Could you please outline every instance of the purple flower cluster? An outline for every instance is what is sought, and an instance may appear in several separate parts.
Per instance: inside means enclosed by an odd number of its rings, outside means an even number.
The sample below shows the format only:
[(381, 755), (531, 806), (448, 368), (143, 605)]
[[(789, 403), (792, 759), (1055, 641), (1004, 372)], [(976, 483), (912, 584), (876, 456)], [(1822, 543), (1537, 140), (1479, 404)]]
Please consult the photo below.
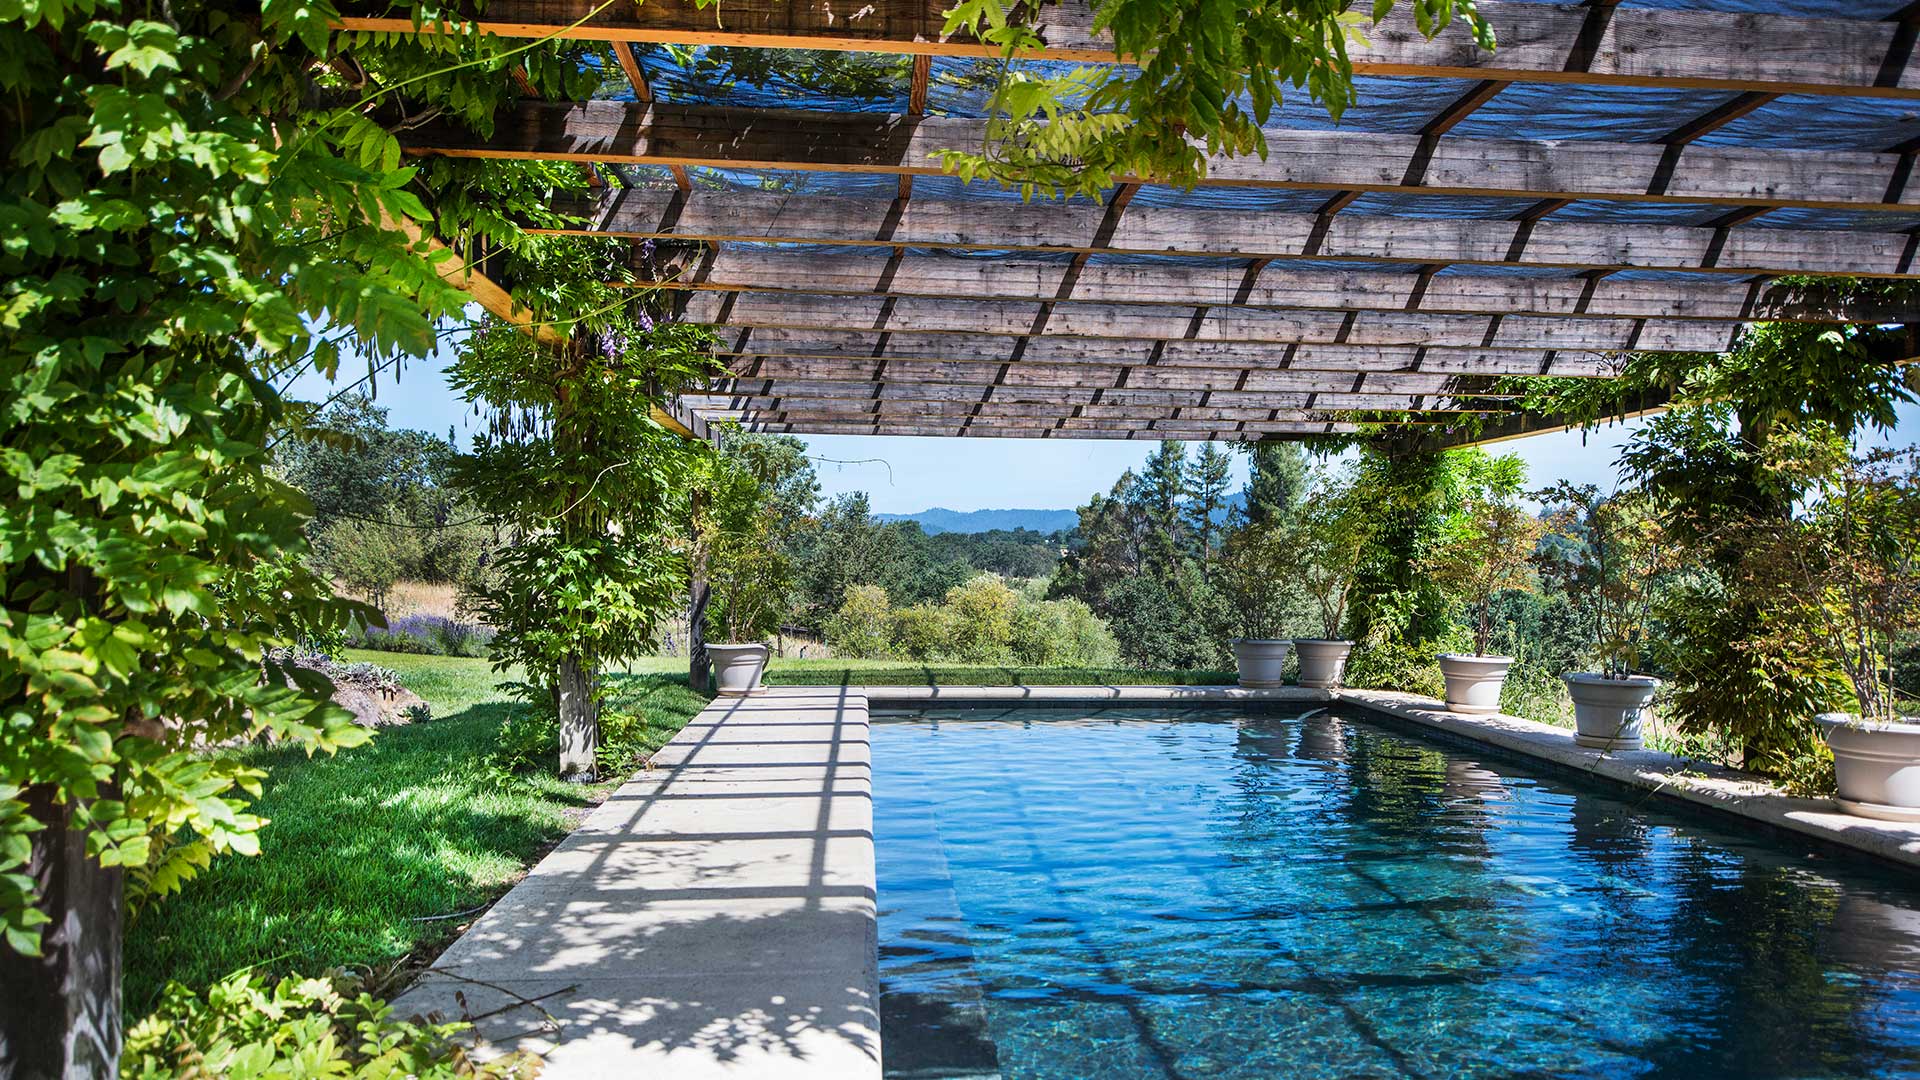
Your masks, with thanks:
[(417, 613), (392, 619), (386, 628), (363, 627), (352, 644), (364, 648), (435, 655), (485, 657), (488, 653), (494, 634), (490, 628), (474, 623), (463, 622), (436, 615)]

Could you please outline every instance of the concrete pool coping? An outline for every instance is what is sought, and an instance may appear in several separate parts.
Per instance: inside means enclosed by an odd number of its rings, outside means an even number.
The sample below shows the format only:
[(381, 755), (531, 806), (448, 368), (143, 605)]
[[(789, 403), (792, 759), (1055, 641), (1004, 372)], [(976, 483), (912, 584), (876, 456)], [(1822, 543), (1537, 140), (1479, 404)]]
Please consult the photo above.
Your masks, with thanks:
[(837, 687), (801, 687), (712, 702), (444, 952), (394, 1005), (399, 1013), (473, 1019), (482, 1056), (523, 1048), (544, 1055), (546, 1080), (647, 1076), (687, 1079), (758, 1077), (876, 1080), (880, 1075), (876, 901), (867, 702), (859, 692)]

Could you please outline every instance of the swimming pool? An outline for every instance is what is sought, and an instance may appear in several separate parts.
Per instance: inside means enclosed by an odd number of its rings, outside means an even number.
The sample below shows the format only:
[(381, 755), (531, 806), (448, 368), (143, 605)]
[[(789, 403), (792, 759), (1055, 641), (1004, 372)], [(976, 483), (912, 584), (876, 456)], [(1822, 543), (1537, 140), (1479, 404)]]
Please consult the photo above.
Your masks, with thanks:
[(1665, 809), (1642, 797), (1534, 772), (1381, 725), (1343, 707), (1302, 717), (1193, 709), (938, 709), (873, 717), (884, 1063), (888, 1077), (1687, 1077), (1920, 1076), (1920, 890), (1896, 871)]

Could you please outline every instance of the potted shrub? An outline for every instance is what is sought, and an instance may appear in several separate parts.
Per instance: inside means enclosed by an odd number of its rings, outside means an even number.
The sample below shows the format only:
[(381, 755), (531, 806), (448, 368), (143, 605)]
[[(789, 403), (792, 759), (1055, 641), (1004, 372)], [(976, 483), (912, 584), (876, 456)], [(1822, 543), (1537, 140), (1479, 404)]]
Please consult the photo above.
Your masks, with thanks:
[(707, 612), (707, 627), (721, 643), (706, 645), (712, 663), (715, 691), (724, 696), (739, 696), (758, 692), (771, 649), (761, 638), (777, 628), (787, 605), (792, 570), (775, 541), (760, 482), (746, 466), (722, 454), (714, 457), (694, 504), (696, 555), (707, 568), (711, 599)]
[(1644, 711), (1661, 685), (1655, 677), (1634, 673), (1644, 639), (1654, 582), (1664, 567), (1666, 548), (1651, 507), (1640, 492), (1603, 496), (1596, 486), (1562, 483), (1538, 493), (1548, 509), (1549, 527), (1559, 542), (1543, 548), (1539, 561), (1542, 572), (1556, 579), (1586, 619), (1601, 670), (1562, 675), (1573, 702), (1577, 744), (1590, 748), (1634, 751), (1642, 747)]
[(1469, 713), (1496, 713), (1513, 657), (1490, 654), (1494, 602), (1499, 594), (1512, 590), (1533, 591), (1537, 584), (1531, 560), (1545, 526), (1516, 500), (1519, 478), (1517, 462), (1493, 482), (1466, 500), (1449, 525), (1445, 539), (1421, 565), (1448, 595), (1461, 599), (1473, 620), (1473, 654), (1441, 654), (1438, 659), (1444, 680), (1447, 709)]
[(1233, 614), (1239, 635), (1230, 640), (1241, 687), (1269, 688), (1283, 685), (1283, 670), (1292, 642), (1278, 636), (1285, 618), (1286, 570), (1291, 558), (1282, 531), (1274, 526), (1245, 523), (1231, 531), (1222, 545), (1220, 563), (1233, 607)]
[(1810, 633), (1817, 649), (1846, 675), (1858, 712), (1822, 715), (1834, 761), (1838, 801), (1847, 812), (1883, 820), (1920, 821), (1920, 716), (1906, 715), (1892, 676), (1896, 650), (1920, 631), (1920, 450), (1880, 450), (1856, 457), (1840, 439), (1801, 437), (1782, 438), (1777, 464), (1804, 482), (1803, 512), (1796, 518), (1771, 522), (1766, 535), (1753, 541), (1759, 564), (1787, 588), (1775, 619), (1793, 621), (1780, 632)]
[(1294, 641), (1300, 660), (1300, 686), (1327, 689), (1339, 687), (1355, 642), (1339, 637), (1345, 618), (1348, 596), (1359, 564), (1375, 534), (1374, 519), (1358, 504), (1351, 484), (1334, 491), (1324, 484), (1309, 495), (1298, 510), (1289, 530), (1292, 541), (1291, 572), (1298, 575), (1314, 605), (1323, 637)]

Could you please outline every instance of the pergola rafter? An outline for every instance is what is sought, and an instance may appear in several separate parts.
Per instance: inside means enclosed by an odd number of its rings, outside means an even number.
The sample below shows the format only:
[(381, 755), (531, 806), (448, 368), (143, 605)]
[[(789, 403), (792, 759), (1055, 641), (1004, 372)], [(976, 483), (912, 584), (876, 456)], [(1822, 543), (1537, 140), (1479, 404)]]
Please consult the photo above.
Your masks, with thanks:
[[(610, 39), (635, 101), (519, 102), (484, 140), (440, 120), (401, 135), (409, 154), (581, 161), (597, 186), (555, 204), (580, 224), (555, 231), (677, 243), (665, 267), (650, 257), (642, 276), (669, 293), (677, 316), (716, 327), (722, 375), (681, 403), (686, 417), (775, 431), (1062, 437), (1274, 438), (1403, 427), (1424, 446), (1541, 429), (1512, 413), (1512, 377), (1619, 375), (1632, 352), (1724, 352), (1753, 320), (1883, 325), (1920, 315), (1903, 288), (1835, 289), (1807, 277), (1920, 279), (1920, 126), (1874, 99), (1920, 97), (1920, 73), (1908, 70), (1920, 26), (1905, 10), (1885, 19), (1801, 18), (1586, 3), (1482, 2), (1501, 47), (1487, 54), (1454, 29), (1425, 41), (1403, 7), (1352, 51), (1357, 74), (1384, 77), (1419, 115), (1380, 113), (1324, 131), (1294, 105), (1266, 131), (1267, 155), (1210, 159), (1202, 191), (1191, 195), (1127, 177), (1102, 200), (1028, 203), (915, 179), (942, 174), (936, 152), (985, 146), (989, 123), (953, 87), (951, 58), (998, 55), (973, 41), (940, 39), (945, 1), (879, 0), (854, 10), (761, 0), (702, 11), (681, 0), (613, 6), (585, 21), (593, 0), (491, 0), (480, 24), (502, 35)], [(841, 108), (765, 109), (719, 103), (699, 78), (650, 84), (638, 42), (910, 53), (895, 86)], [(1037, 7), (1044, 57), (1113, 61), (1086, 0)], [(1563, 121), (1534, 122), (1543, 84), (1564, 84), (1599, 121), (1614, 102), (1640, 107), (1633, 124), (1565, 137)], [(1812, 102), (1833, 102), (1863, 133), (1836, 139), (1796, 138)], [(391, 30), (377, 16), (348, 14), (347, 26)]]
[(594, 199), (566, 198), (555, 209), (584, 219), (579, 227), (552, 231), (621, 236), (768, 243), (823, 243), (883, 247), (912, 246), (984, 251), (1150, 254), (1322, 261), (1349, 260), (1623, 270), (1630, 269), (1694, 270), (1713, 275), (1843, 274), (1874, 277), (1920, 277), (1909, 233), (1562, 222), (1543, 217), (1502, 220), (1411, 218), (1350, 214), (1243, 213), (1225, 210), (1133, 206), (1103, 238), (1104, 209), (1084, 204), (917, 200), (898, 206), (888, 200), (733, 190), (698, 190), (682, 198), (669, 189), (639, 188), (610, 189)]
[[(1637, 201), (1872, 210), (1920, 210), (1920, 185), (1909, 184), (1898, 154), (1841, 151), (1770, 150), (1688, 142), (1675, 149), (1655, 144), (1477, 139), (1268, 128), (1268, 157), (1212, 158), (1206, 184), (1356, 192)], [(941, 175), (937, 150), (983, 146), (988, 124), (981, 119), (601, 101), (566, 103), (525, 100), (499, 117), (494, 137), (482, 140), (449, 121), (432, 121), (406, 133), (401, 143), (411, 153), (460, 157), (559, 160), (911, 175)]]
[(1110, 263), (1082, 265), (1066, 298), (1059, 295), (1071, 267), (1057, 262), (909, 255), (897, 262), (861, 256), (732, 247), (680, 276), (657, 283), (667, 289), (902, 296), (1152, 305), (1193, 305), (1348, 311), (1419, 311), (1432, 313), (1640, 319), (1773, 320), (1868, 323), (1904, 322), (1913, 315), (1914, 302), (1901, 297), (1841, 297), (1822, 290), (1767, 283), (1643, 281), (1278, 269), (1270, 267), (1248, 288), (1243, 267)]
[[(1097, 339), (1097, 348), (1114, 349), (1114, 342), (1132, 341), (1145, 347), (1156, 341), (1178, 339), (1204, 343), (1289, 344), (1415, 345), (1496, 348), (1560, 348), (1601, 352), (1640, 349), (1648, 351), (1717, 352), (1729, 348), (1742, 323), (1733, 319), (1630, 319), (1454, 314), (1405, 310), (1357, 311), (1212, 306), (1196, 324), (1192, 308), (1165, 304), (1121, 304), (1080, 301), (1057, 305), (1041, 344), (1054, 338)], [(866, 335), (886, 300), (878, 296), (775, 291), (735, 293), (684, 291), (683, 317), (691, 321), (753, 330), (755, 341), (874, 342)], [(963, 344), (950, 340), (956, 335), (1021, 335), (1033, 317), (1038, 301), (908, 297), (894, 297), (888, 324), (894, 339), (936, 352)]]

